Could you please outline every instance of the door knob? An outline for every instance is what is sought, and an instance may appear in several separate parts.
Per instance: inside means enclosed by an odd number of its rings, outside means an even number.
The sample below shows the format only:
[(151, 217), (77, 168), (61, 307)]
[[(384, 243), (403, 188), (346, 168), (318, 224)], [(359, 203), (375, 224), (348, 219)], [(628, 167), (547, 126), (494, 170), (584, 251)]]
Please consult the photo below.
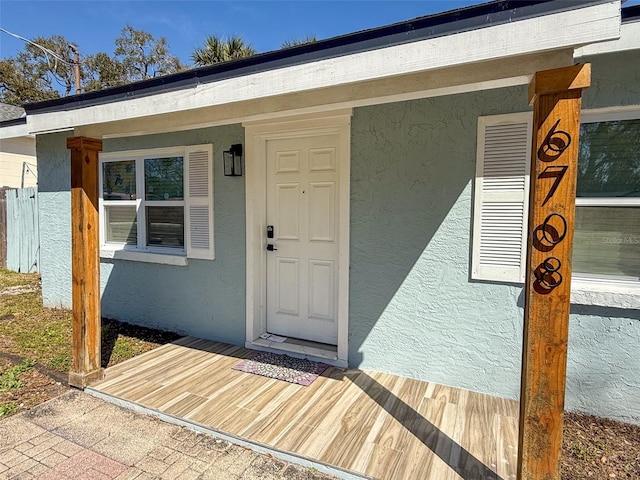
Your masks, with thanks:
[(267, 250), (270, 251), (274, 251), (279, 250), (274, 246), (276, 245), (271, 244), (267, 244)]

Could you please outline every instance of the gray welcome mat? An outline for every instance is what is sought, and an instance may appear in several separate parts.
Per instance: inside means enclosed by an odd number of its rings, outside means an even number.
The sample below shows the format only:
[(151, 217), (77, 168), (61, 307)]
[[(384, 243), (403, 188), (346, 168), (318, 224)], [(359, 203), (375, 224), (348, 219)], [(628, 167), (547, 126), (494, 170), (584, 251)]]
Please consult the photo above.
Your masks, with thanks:
[(276, 379), (305, 386), (310, 385), (329, 365), (304, 359), (294, 358), (286, 355), (264, 352), (266, 353), (260, 353), (250, 359), (246, 359), (231, 369)]

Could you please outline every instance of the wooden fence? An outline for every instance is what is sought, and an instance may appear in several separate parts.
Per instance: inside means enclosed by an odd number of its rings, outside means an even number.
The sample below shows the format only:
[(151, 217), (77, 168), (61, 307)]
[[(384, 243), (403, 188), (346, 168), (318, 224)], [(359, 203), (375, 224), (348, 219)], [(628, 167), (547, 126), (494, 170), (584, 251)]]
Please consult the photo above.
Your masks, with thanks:
[(5, 189), (0, 187), (0, 268), (6, 268), (7, 250), (7, 221), (6, 208)]
[(38, 272), (40, 259), (38, 208), (38, 196), (36, 187), (6, 190), (6, 268), (17, 272), (26, 273)]

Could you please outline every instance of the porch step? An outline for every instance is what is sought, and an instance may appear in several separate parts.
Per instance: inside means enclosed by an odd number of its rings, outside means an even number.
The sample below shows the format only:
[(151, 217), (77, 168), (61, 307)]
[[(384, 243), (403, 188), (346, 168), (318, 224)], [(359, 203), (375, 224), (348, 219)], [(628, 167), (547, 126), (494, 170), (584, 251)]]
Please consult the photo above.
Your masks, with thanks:
[(342, 469), (337, 467), (319, 462), (291, 452), (282, 451), (271, 446), (247, 439), (194, 422), (114, 396), (99, 391), (91, 387), (86, 387), (83, 392), (107, 402), (132, 411), (157, 418), (168, 423), (187, 428), (198, 433), (215, 437), (264, 455), (269, 455), (286, 462), (308, 468), (346, 480), (376, 480), (371, 477)]

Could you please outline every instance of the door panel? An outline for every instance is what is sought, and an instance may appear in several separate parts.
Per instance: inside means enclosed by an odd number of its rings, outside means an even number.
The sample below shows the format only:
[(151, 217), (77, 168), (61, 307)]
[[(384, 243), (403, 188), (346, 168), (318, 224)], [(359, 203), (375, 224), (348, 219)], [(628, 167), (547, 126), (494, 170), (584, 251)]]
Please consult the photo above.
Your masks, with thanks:
[(300, 282), (300, 270), (299, 259), (293, 258), (276, 258), (276, 279), (275, 286), (277, 290), (275, 293), (277, 300), (276, 314), (299, 315), (299, 290), (297, 286)]
[(309, 207), (308, 211), (309, 219), (309, 240), (313, 242), (335, 242), (335, 193), (335, 184), (332, 182), (314, 182), (309, 184)]
[(300, 194), (300, 185), (297, 183), (276, 184), (276, 188), (275, 223), (279, 227), (276, 231), (279, 239), (286, 240), (299, 240), (300, 230), (300, 204), (299, 200)]
[(330, 320), (334, 320), (334, 277), (335, 267), (334, 262), (329, 261), (309, 260), (309, 316), (317, 319)]
[(311, 172), (326, 171), (335, 171), (336, 167), (336, 148), (316, 148), (310, 150), (310, 160), (309, 164)]
[(339, 182), (337, 164), (339, 155), (337, 135), (319, 135), (309, 137), (267, 140), (267, 224), (274, 226), (274, 239), (267, 239), (277, 250), (267, 252), (267, 332), (331, 344), (337, 344), (338, 274), (337, 268), (339, 249), (339, 212), (338, 206)]

